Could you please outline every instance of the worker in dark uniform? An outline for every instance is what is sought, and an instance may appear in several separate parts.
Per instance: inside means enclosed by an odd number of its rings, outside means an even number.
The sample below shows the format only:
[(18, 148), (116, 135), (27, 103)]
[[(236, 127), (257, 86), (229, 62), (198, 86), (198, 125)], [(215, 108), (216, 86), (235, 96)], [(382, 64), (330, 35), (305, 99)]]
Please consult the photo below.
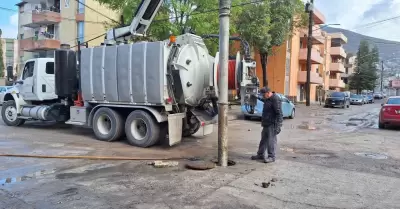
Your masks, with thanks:
[(252, 160), (264, 160), (265, 163), (270, 163), (275, 161), (276, 153), (277, 140), (277, 136), (281, 131), (282, 124), (283, 120), (282, 108), (281, 107), (282, 105), (280, 97), (273, 92), (267, 87), (263, 87), (259, 92), (263, 94), (264, 102), (262, 117), (262, 125), (263, 129), (261, 135), (261, 139), (258, 150), (257, 155), (251, 157)]

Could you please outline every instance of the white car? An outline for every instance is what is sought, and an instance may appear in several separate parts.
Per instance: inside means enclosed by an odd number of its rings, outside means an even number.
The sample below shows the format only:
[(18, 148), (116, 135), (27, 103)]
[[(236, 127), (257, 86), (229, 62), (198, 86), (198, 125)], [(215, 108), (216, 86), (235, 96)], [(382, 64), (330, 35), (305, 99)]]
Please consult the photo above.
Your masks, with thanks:
[(2, 105), (4, 100), (4, 97), (5, 93), (7, 90), (12, 88), (12, 86), (0, 86), (0, 105)]

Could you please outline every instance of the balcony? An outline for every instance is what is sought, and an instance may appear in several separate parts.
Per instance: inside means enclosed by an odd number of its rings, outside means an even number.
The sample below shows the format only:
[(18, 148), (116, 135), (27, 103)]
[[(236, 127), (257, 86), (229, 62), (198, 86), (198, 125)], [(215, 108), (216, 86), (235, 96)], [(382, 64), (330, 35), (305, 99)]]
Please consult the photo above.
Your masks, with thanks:
[(331, 36), (331, 40), (333, 40), (335, 42), (342, 44), (346, 44), (348, 40), (346, 36), (345, 37), (343, 33), (330, 33), (329, 36)]
[(313, 18), (314, 24), (324, 24), (326, 21), (325, 17), (318, 9), (314, 8), (313, 13)]
[[(311, 39), (312, 37), (312, 42), (314, 45), (323, 44), (325, 43), (325, 38), (322, 34), (321, 31), (318, 31), (318, 27), (317, 29), (312, 29), (314, 30)], [(305, 41), (307, 42), (308, 36), (308, 30), (301, 30), (300, 33), (300, 38)]]
[(34, 10), (31, 12), (27, 12), (21, 13), (20, 18), (21, 26), (32, 28), (37, 28), (41, 26), (48, 25), (57, 24), (61, 22), (61, 16), (59, 12), (55, 9), (50, 9), (52, 10)]
[[(310, 72), (310, 83), (313, 84), (321, 84), (323, 83), (323, 79), (320, 75), (319, 73), (314, 72)], [(307, 79), (307, 71), (299, 71), (298, 74), (298, 83), (306, 83)]]
[[(311, 60), (312, 64), (322, 64), (323, 62), (323, 58), (321, 56), (320, 51), (314, 48), (312, 48), (311, 53)], [(299, 60), (301, 62), (306, 62), (307, 60), (307, 48), (302, 48), (300, 49)]]
[(335, 63), (334, 62), (330, 64), (330, 71), (332, 72), (345, 73), (345, 69), (344, 64), (339, 62)]
[(344, 81), (343, 81), (340, 79), (330, 79), (329, 84), (330, 87), (339, 88), (345, 88), (345, 84)]
[(346, 58), (346, 54), (347, 55), (343, 47), (331, 47), (331, 48), (330, 52), (331, 56), (341, 57), (342, 58)]
[(33, 52), (37, 51), (50, 50), (54, 50), (58, 48), (60, 48), (60, 41), (55, 39), (45, 37), (41, 36), (37, 36), (39, 37), (33, 37), (20, 40), (19, 39), (19, 43), (21, 51)]

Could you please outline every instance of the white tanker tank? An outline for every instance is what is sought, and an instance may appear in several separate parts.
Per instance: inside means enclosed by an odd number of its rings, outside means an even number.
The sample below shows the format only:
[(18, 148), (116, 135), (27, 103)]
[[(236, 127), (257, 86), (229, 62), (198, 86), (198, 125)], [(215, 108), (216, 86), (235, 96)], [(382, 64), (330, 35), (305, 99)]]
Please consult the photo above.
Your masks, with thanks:
[(82, 49), (81, 54), (81, 87), (83, 100), (92, 103), (113, 103), (120, 104), (122, 103), (140, 105), (175, 105), (175, 100), (178, 105), (186, 105), (192, 107), (196, 107), (200, 106), (209, 98), (216, 95), (211, 91), (214, 82), (211, 75), (213, 62), (201, 37), (191, 34), (186, 34), (176, 37), (176, 42), (165, 41), (151, 42), (141, 42), (129, 44), (123, 44), (112, 46), (102, 46)]

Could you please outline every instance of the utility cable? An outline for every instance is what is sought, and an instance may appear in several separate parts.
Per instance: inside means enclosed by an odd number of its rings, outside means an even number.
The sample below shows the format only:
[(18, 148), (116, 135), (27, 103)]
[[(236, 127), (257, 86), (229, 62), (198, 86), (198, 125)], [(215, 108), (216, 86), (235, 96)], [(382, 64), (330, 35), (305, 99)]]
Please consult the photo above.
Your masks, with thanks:
[(120, 22), (113, 19), (109, 17), (104, 14), (103, 14), (96, 10), (88, 6), (84, 3), (79, 1), (80, 0), (76, 0), (77, 3), (80, 4), (81, 4), (87, 8), (106, 18), (114, 22), (115, 23), (121, 24), (120, 23)]
[(20, 154), (0, 154), (0, 157), (10, 157), (31, 158), (46, 158), (67, 159), (78, 159), (99, 160), (134, 160), (138, 161), (151, 160), (176, 160), (189, 159), (194, 157), (181, 157), (161, 158), (156, 158), (136, 157), (132, 157), (104, 156), (64, 156), (52, 155), (54, 156), (48, 155), (40, 155)]

